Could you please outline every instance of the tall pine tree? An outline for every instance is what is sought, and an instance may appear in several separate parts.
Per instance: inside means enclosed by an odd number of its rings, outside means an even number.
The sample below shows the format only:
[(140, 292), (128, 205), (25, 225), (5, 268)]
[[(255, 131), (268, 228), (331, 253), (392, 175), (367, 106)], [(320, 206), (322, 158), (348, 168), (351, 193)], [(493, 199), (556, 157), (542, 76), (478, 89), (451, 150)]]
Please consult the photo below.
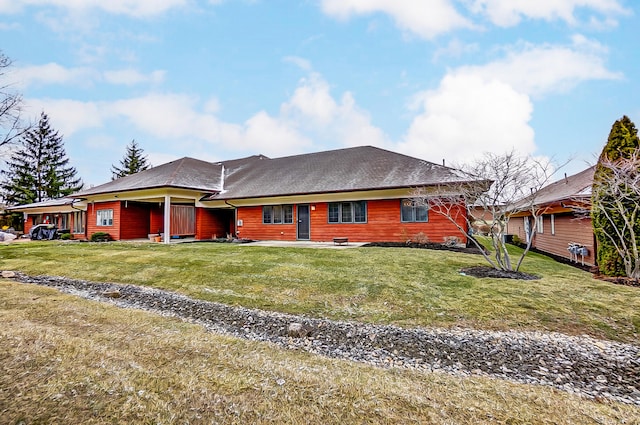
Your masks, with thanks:
[[(632, 270), (633, 263), (639, 261), (629, 248), (638, 245), (640, 241), (636, 240), (640, 232), (640, 217), (635, 217), (640, 205), (640, 194), (632, 181), (618, 178), (622, 174), (617, 171), (626, 164), (634, 164), (634, 158), (637, 158), (640, 147), (640, 141), (635, 124), (626, 116), (613, 124), (608, 140), (599, 158), (594, 177), (592, 200), (592, 220), (597, 242), (597, 261), (601, 274), (609, 276), (624, 276), (628, 273), (625, 269), (625, 259)], [(626, 176), (632, 176), (638, 172), (633, 171)]]
[(150, 165), (146, 156), (143, 156), (143, 149), (139, 147), (136, 141), (133, 139), (126, 149), (126, 153), (124, 157), (120, 162), (120, 166), (112, 165), (112, 180), (122, 177), (140, 172), (148, 169)]
[(82, 189), (82, 183), (74, 167), (70, 166), (63, 144), (63, 137), (50, 127), (48, 115), (42, 112), (37, 126), (24, 133), (21, 138), (21, 146), (11, 157), (7, 163), (8, 169), (2, 172), (2, 181), (0, 188), (3, 198), (8, 205), (16, 205), (25, 204), (63, 197)]

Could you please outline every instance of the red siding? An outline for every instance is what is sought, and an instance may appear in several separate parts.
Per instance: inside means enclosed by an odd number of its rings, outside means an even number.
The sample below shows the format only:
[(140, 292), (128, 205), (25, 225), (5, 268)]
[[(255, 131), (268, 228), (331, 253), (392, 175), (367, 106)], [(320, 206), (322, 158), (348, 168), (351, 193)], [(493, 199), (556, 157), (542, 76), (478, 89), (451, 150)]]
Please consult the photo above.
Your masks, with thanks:
[[(429, 212), (429, 223), (401, 223), (400, 208), (400, 199), (392, 200), (376, 200), (367, 202), (367, 223), (328, 224), (328, 203), (322, 203), (310, 204), (310, 237), (312, 241), (330, 241), (335, 237), (348, 237), (350, 241), (358, 242), (387, 241), (404, 241), (416, 237), (418, 233), (423, 233), (429, 241), (439, 243), (452, 236), (459, 238), (466, 243), (466, 239), (461, 233), (447, 218), (433, 212)], [(293, 224), (262, 224), (262, 207), (242, 207), (237, 210), (239, 220), (243, 220), (243, 226), (237, 228), (240, 237), (262, 240), (296, 240), (296, 217)], [(460, 223), (466, 230), (466, 224), (461, 216)], [(294, 216), (297, 211), (294, 207)]]
[[(238, 221), (242, 221), (243, 225), (237, 227), (237, 237), (244, 238), (262, 240), (296, 240), (296, 210), (294, 206), (294, 224), (262, 224), (262, 206), (255, 207), (241, 207), (237, 209), (237, 215)], [(310, 211), (312, 218), (314, 211)]]
[(25, 220), (23, 227), (23, 230), (24, 234), (29, 234), (30, 231), (33, 226), (32, 219), (33, 216), (32, 215), (28, 215)]
[(202, 240), (211, 239), (215, 237), (226, 237), (227, 233), (231, 233), (230, 226), (233, 221), (234, 214), (233, 210), (214, 210), (202, 208), (196, 208), (196, 239)]
[[(595, 253), (594, 238), (591, 220), (590, 218), (578, 219), (571, 213), (565, 214), (554, 214), (555, 234), (551, 233), (551, 215), (544, 215), (543, 233), (536, 233), (531, 246), (541, 251), (556, 255), (565, 258), (570, 259), (570, 254), (567, 248), (569, 243), (576, 243), (586, 246), (589, 251), (589, 255), (584, 258), (585, 264), (591, 265), (595, 264)], [(517, 235), (523, 242), (526, 240), (524, 229), (523, 217), (510, 218), (508, 229), (508, 233)], [(529, 217), (533, 227), (534, 220)], [(580, 263), (583, 259), (579, 257)]]
[[(584, 258), (585, 264), (591, 265), (595, 264), (594, 249), (594, 243), (592, 225), (590, 218), (582, 219), (577, 219), (570, 213), (565, 215), (555, 215), (555, 235), (551, 234), (550, 216), (544, 216), (544, 224), (543, 233), (537, 233), (534, 239), (534, 243), (536, 248), (542, 251), (567, 258), (570, 258), (570, 254), (567, 248), (569, 243), (577, 243), (583, 245), (589, 249), (589, 255)], [(579, 257), (579, 261), (582, 262), (582, 257)]]
[(150, 225), (150, 215), (148, 205), (131, 202), (127, 202), (121, 207), (120, 227), (120, 239), (125, 240), (129, 239), (146, 238), (149, 233)]
[[(121, 238), (120, 232), (121, 202), (119, 201), (109, 201), (111, 202), (90, 203), (87, 208), (87, 236), (90, 238), (93, 233), (100, 232), (108, 232), (112, 240), (120, 240)], [(97, 226), (97, 210), (113, 209), (113, 226)]]
[(153, 204), (150, 211), (150, 226), (149, 233), (164, 233), (164, 209), (163, 205)]

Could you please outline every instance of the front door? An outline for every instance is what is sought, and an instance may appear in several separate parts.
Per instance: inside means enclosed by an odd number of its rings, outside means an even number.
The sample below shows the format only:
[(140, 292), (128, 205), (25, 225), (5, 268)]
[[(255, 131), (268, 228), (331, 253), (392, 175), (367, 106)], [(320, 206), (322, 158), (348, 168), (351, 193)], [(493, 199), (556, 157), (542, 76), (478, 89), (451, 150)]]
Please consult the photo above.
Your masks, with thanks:
[(297, 226), (297, 239), (302, 240), (310, 240), (310, 218), (309, 205), (297, 205), (297, 217), (298, 221)]

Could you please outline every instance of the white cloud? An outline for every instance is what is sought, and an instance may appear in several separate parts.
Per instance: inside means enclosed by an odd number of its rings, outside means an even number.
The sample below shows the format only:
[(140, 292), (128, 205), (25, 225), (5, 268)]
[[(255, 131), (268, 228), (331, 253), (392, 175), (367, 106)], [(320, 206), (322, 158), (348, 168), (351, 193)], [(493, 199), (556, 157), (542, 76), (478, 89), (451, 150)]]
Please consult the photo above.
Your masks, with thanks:
[(467, 162), (480, 157), (485, 152), (502, 152), (513, 149), (524, 154), (535, 152), (534, 132), (528, 123), (530, 122), (533, 106), (528, 96), (518, 92), (508, 85), (496, 80), (488, 81), (478, 76), (464, 75), (447, 75), (436, 90), (421, 93), (418, 97), (417, 102), (421, 110), (419, 115), (415, 117), (403, 141), (396, 146), (399, 151), (435, 162), (446, 159), (447, 163), (458, 162)]
[(310, 61), (306, 59), (300, 57), (294, 56), (288, 56), (283, 58), (283, 62), (291, 63), (295, 65), (301, 69), (305, 71), (312, 71), (312, 66)]
[(52, 127), (58, 130), (63, 136), (68, 137), (81, 130), (93, 128), (103, 128), (105, 121), (104, 113), (99, 103), (78, 101), (67, 99), (25, 99), (27, 115), (35, 116), (43, 110), (50, 118)]
[(450, 0), (430, 0), (428, 5), (421, 1), (409, 0), (322, 0), (321, 6), (324, 13), (335, 18), (346, 20), (353, 15), (366, 15), (376, 13), (384, 13), (390, 15), (402, 30), (426, 39), (431, 39), (441, 34), (460, 28), (473, 28), (473, 24), (467, 19), (458, 13)]
[(21, 24), (15, 22), (13, 23), (6, 23), (0, 22), (0, 31), (11, 31), (18, 30), (22, 28)]
[(448, 163), (470, 161), (487, 151), (500, 153), (514, 149), (524, 155), (536, 153), (536, 147), (533, 129), (530, 124), (533, 107), (531, 97), (569, 90), (581, 82), (592, 80), (621, 78), (620, 74), (606, 69), (604, 58), (608, 51), (605, 47), (580, 35), (575, 35), (570, 45), (518, 45), (507, 52), (506, 57), (484, 65), (466, 66), (451, 70), (445, 76), (437, 89), (420, 93), (415, 99), (412, 106), (418, 111), (402, 141), (395, 147), (402, 152), (438, 162), (445, 158)]
[(133, 69), (127, 69), (106, 71), (103, 73), (90, 67), (76, 67), (68, 68), (56, 63), (47, 63), (49, 64), (28, 66), (17, 68), (14, 73), (21, 86), (25, 87), (33, 85), (50, 85), (54, 84), (63, 85), (90, 86), (98, 82), (104, 81), (110, 84), (119, 85), (132, 85), (144, 83), (149, 83), (156, 84), (161, 83), (164, 79), (166, 72), (161, 70), (152, 71), (151, 73), (145, 74)]
[(518, 25), (522, 18), (541, 19), (549, 21), (556, 20), (562, 20), (570, 24), (576, 24), (577, 20), (575, 16), (577, 9), (589, 9), (606, 16), (626, 14), (630, 13), (616, 0), (490, 0), (470, 0), (469, 7), (474, 12), (486, 15), (492, 23), (499, 26), (506, 27)]
[(99, 73), (94, 70), (85, 67), (71, 68), (67, 68), (55, 63), (49, 63), (47, 64), (22, 67), (16, 70), (16, 75), (18, 78), (19, 84), (25, 87), (36, 84), (44, 85), (55, 84), (76, 84), (86, 86), (90, 84), (99, 77)]
[(66, 9), (70, 12), (84, 12), (91, 9), (98, 9), (112, 14), (125, 15), (136, 17), (144, 17), (151, 16), (163, 13), (173, 8), (186, 6), (188, 2), (187, 0), (111, 0), (107, 1), (101, 0), (0, 0), (0, 13), (16, 13), (29, 6), (52, 6)]
[(572, 45), (563, 46), (553, 45), (544, 45), (540, 46), (526, 45), (509, 51), (505, 58), (485, 65), (460, 67), (454, 72), (463, 75), (474, 75), (479, 76), (486, 80), (495, 79), (508, 84), (518, 91), (537, 96), (555, 92), (567, 91), (582, 82), (590, 80), (610, 80), (622, 78), (622, 74), (606, 69), (604, 57), (607, 49), (596, 42), (591, 41), (580, 35), (575, 35)]
[(318, 74), (311, 74), (308, 78), (302, 79), (294, 93), (282, 106), (276, 115), (260, 110), (243, 121), (231, 122), (221, 120), (217, 115), (221, 107), (216, 98), (203, 99), (185, 94), (173, 93), (152, 93), (142, 96), (108, 102), (84, 102), (69, 100), (29, 99), (27, 103), (37, 110), (43, 109), (50, 114), (52, 121), (66, 136), (92, 128), (91, 143), (100, 143), (107, 139), (95, 138), (101, 134), (109, 134), (109, 127), (123, 126), (138, 137), (153, 141), (158, 146), (178, 146), (191, 152), (209, 152), (222, 149), (253, 154), (257, 152), (272, 156), (292, 154), (311, 150), (315, 141), (326, 147), (336, 147), (368, 144), (381, 146), (386, 143), (386, 137), (380, 129), (372, 125), (369, 115), (358, 107), (351, 93), (345, 91), (339, 99), (334, 99), (330, 92), (329, 84)]
[(321, 126), (326, 126), (334, 119), (334, 115), (339, 107), (331, 95), (328, 83), (317, 73), (312, 73), (309, 78), (303, 78), (289, 101), (283, 105), (283, 111), (287, 114), (300, 114)]
[(160, 140), (190, 140), (195, 147), (204, 150), (202, 144), (226, 147), (232, 146), (234, 150), (254, 153), (258, 151), (270, 155), (279, 155), (302, 149), (311, 144), (310, 140), (298, 133), (295, 127), (278, 117), (273, 117), (263, 111), (258, 112), (241, 124), (230, 123), (219, 120), (211, 108), (218, 107), (217, 102), (211, 99), (201, 104), (197, 98), (181, 94), (151, 94), (143, 97), (118, 101), (106, 106), (110, 115), (126, 118), (138, 129)]
[(311, 140), (299, 133), (296, 128), (285, 121), (272, 117), (262, 110), (245, 122), (243, 138), (240, 141), (245, 150), (263, 153), (267, 155), (279, 156), (303, 150), (312, 145)]
[(464, 43), (457, 39), (453, 39), (445, 46), (437, 48), (434, 53), (433, 56), (434, 61), (438, 61), (442, 57), (447, 57), (460, 58), (465, 54), (479, 51), (480, 47), (478, 43)]
[(378, 128), (372, 125), (369, 115), (357, 106), (352, 94), (348, 92), (343, 93), (339, 102), (334, 99), (330, 92), (330, 85), (317, 73), (313, 73), (307, 78), (302, 79), (289, 101), (284, 103), (281, 109), (282, 115), (317, 137), (343, 146), (368, 145), (374, 145), (381, 146), (387, 143), (385, 134)]
[(105, 81), (112, 84), (121, 85), (126, 85), (130, 86), (142, 83), (151, 83), (155, 84), (160, 83), (164, 80), (166, 72), (161, 70), (154, 71), (147, 75), (143, 74), (136, 70), (132, 69), (124, 69), (120, 70), (104, 71), (104, 77)]

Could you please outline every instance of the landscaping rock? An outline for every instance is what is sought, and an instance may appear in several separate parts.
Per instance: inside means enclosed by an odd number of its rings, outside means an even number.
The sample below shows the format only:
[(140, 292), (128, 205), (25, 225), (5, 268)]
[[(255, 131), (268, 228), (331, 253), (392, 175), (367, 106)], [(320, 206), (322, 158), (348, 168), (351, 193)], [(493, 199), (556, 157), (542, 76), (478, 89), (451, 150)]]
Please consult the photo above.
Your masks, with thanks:
[(117, 290), (113, 290), (109, 291), (103, 291), (101, 295), (108, 298), (120, 298), (121, 296), (120, 292)]
[(11, 271), (5, 271), (7, 270), (1, 272), (2, 279), (3, 278), (8, 279), (15, 278), (16, 274), (15, 272)]
[[(110, 302), (120, 307), (142, 309), (164, 315), (176, 317), (202, 325), (211, 331), (258, 341), (269, 341), (284, 348), (299, 349), (334, 358), (342, 358), (383, 367), (399, 367), (431, 371), (435, 370), (465, 376), (473, 374), (500, 378), (523, 383), (552, 386), (560, 390), (595, 398), (605, 398), (640, 406), (640, 346), (599, 340), (585, 336), (580, 337), (535, 331), (525, 332), (514, 331), (502, 332), (453, 328), (449, 329), (427, 328), (406, 329), (398, 327), (326, 320), (229, 306), (223, 304), (192, 299), (172, 292), (137, 286), (100, 283), (46, 276), (33, 277), (16, 273), (16, 281), (54, 287), (62, 291), (91, 299)], [(120, 298), (109, 297), (105, 294), (119, 292)]]
[(291, 322), (288, 327), (288, 332), (287, 330), (289, 336), (295, 338), (305, 338), (311, 335), (312, 330), (311, 327), (305, 325), (301, 323), (295, 322)]

